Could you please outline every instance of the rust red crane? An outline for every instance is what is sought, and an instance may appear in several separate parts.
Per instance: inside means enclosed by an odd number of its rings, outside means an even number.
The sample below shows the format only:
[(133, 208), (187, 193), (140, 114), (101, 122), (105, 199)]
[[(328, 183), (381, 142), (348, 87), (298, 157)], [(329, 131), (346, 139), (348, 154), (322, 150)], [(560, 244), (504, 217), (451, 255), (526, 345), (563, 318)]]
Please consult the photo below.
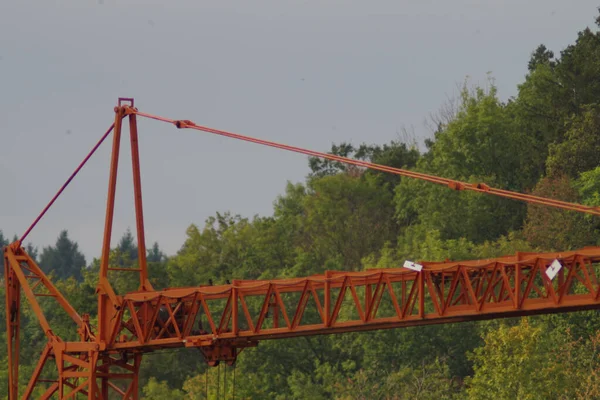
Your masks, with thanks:
[[(481, 183), (472, 184), (308, 150), (196, 125), (191, 121), (173, 120), (140, 112), (134, 107), (133, 99), (119, 99), (112, 125), (22, 237), (4, 249), (6, 297), (6, 316), (9, 369), (9, 399), (18, 399), (21, 294), (27, 299), (48, 341), (21, 397), (28, 400), (36, 388), (41, 388), (43, 400), (55, 397), (66, 399), (85, 396), (89, 399), (138, 399), (138, 372), (143, 354), (161, 348), (194, 347), (201, 351), (210, 366), (222, 362), (234, 364), (240, 350), (257, 345), (260, 340), (380, 329), (600, 308), (600, 247), (592, 247), (574, 251), (554, 253), (520, 253), (495, 259), (453, 262), (423, 262), (396, 268), (367, 270), (363, 272), (328, 271), (323, 274), (300, 278), (250, 281), (237, 280), (225, 285), (154, 290), (148, 279), (145, 244), (137, 128), (137, 116), (168, 122), (179, 128), (189, 128), (287, 150), (445, 185), (456, 190), (468, 190), (600, 216), (600, 208), (586, 206), (493, 188)], [(98, 288), (98, 326), (91, 326), (88, 314), (80, 316), (22, 247), (21, 243), (95, 151), (112, 131), (113, 137), (106, 216)], [(127, 117), (131, 144), (139, 263), (137, 268), (114, 267), (109, 264), (109, 257), (122, 126)], [(55, 334), (45, 317), (39, 301), (41, 297), (52, 297), (72, 319), (77, 329), (79, 341), (65, 341)], [(108, 279), (110, 270), (137, 274), (140, 289), (134, 293), (116, 294)], [(47, 379), (41, 374), (47, 364), (56, 367), (56, 378)]]

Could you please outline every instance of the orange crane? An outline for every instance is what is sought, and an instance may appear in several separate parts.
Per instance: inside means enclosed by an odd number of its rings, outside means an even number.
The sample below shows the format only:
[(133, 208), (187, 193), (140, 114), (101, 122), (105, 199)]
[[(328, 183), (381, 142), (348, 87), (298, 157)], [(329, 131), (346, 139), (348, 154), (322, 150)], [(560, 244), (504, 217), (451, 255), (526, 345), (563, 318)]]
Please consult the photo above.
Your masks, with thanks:
[[(42, 399), (69, 399), (85, 396), (89, 399), (138, 399), (138, 373), (143, 354), (159, 349), (187, 347), (199, 348), (210, 366), (224, 362), (233, 366), (240, 351), (258, 344), (261, 340), (414, 326), (600, 308), (600, 246), (555, 253), (524, 253), (487, 260), (406, 263), (396, 268), (367, 270), (362, 272), (331, 271), (307, 277), (269, 280), (233, 280), (230, 284), (155, 290), (148, 280), (138, 145), (137, 116), (170, 123), (179, 128), (193, 129), (362, 167), (424, 180), (458, 190), (468, 190), (600, 216), (600, 208), (581, 205), (493, 188), (482, 183), (472, 184), (308, 150), (201, 126), (187, 120), (172, 120), (137, 111), (133, 99), (121, 98), (115, 108), (115, 121), (21, 238), (3, 249), (5, 265), (7, 343), (9, 367), (9, 399), (18, 399), (21, 295), (25, 296), (48, 340), (21, 398), (29, 399), (36, 388), (43, 391)], [(98, 326), (91, 326), (89, 315), (79, 315), (22, 247), (25, 238), (101, 144), (112, 132), (113, 136), (106, 215), (98, 285)], [(139, 268), (111, 267), (109, 260), (120, 146), (124, 118), (129, 122), (139, 260)], [(51, 297), (70, 316), (77, 328), (79, 341), (65, 341), (54, 333), (39, 302), (40, 297)], [(108, 275), (112, 270), (137, 274), (139, 289), (133, 293), (117, 294), (111, 285)], [(56, 371), (51, 379), (41, 376), (47, 365)]]

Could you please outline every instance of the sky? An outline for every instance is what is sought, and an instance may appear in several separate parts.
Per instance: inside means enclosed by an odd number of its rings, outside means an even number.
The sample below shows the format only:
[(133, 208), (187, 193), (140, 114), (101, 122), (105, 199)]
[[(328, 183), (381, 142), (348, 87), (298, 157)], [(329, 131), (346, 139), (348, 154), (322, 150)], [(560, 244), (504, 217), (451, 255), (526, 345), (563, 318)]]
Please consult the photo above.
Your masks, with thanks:
[[(140, 0), (0, 0), (0, 229), (8, 236), (22, 234), (115, 118), (113, 109), (119, 97), (132, 97), (141, 111), (321, 151), (328, 151), (334, 142), (382, 144), (400, 138), (405, 127), (419, 144), (432, 133), (423, 122), (457, 92), (457, 87), (468, 78), (471, 83), (485, 85), (491, 73), (503, 100), (516, 94), (518, 84), (523, 81), (531, 52), (541, 43), (557, 53), (575, 40), (578, 31), (594, 24), (598, 0), (528, 0), (262, 1)], [(187, 227), (192, 223), (202, 226), (209, 216), (226, 211), (248, 217), (271, 214), (273, 201), (285, 191), (286, 182), (302, 182), (309, 171), (307, 157), (141, 119), (139, 125), (144, 211), (148, 246), (156, 240), (167, 254), (175, 254), (185, 240)], [(108, 140), (88, 163), (27, 239), (39, 248), (53, 244), (60, 231), (66, 228), (89, 260), (99, 255), (102, 243), (110, 151)], [(114, 245), (128, 228), (135, 228), (128, 140), (123, 140), (113, 239)]]

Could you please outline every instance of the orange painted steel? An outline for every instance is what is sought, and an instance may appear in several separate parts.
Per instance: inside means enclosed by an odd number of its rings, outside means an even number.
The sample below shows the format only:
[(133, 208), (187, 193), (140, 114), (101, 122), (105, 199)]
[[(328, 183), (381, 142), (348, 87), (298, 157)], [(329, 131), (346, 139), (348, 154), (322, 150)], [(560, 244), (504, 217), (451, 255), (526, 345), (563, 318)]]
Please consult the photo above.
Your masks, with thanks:
[[(199, 126), (188, 121), (177, 121), (142, 113), (134, 108), (133, 99), (120, 99), (115, 111), (115, 122), (99, 143), (113, 130), (113, 139), (104, 234), (98, 286), (98, 326), (91, 326), (88, 314), (80, 316), (22, 247), (20, 239), (4, 249), (6, 296), (6, 316), (9, 368), (9, 399), (18, 399), (21, 293), (25, 296), (48, 340), (26, 388), (21, 394), (24, 400), (37, 393), (40, 398), (138, 399), (138, 370), (143, 354), (159, 349), (181, 347), (194, 347), (200, 350), (209, 365), (234, 364), (238, 355), (244, 348), (256, 346), (262, 340), (393, 328), (600, 308), (600, 246), (556, 253), (523, 253), (494, 259), (453, 262), (421, 262), (421, 272), (403, 268), (375, 269), (358, 272), (332, 271), (308, 277), (270, 280), (235, 280), (230, 284), (154, 290), (148, 280), (145, 246), (137, 123), (137, 115), (173, 123), (179, 128), (191, 128), (332, 160), (425, 180), (458, 189), (472, 190), (595, 215), (600, 213), (597, 208), (590, 207), (450, 180), (274, 143)], [(110, 267), (109, 260), (122, 127), (125, 117), (129, 122), (139, 260), (139, 268)], [(66, 342), (55, 334), (44, 315), (44, 301), (53, 301), (67, 313), (73, 321), (79, 340)], [(139, 291), (118, 295), (110, 285), (109, 271), (117, 271), (138, 274)], [(23, 236), (27, 235), (97, 148), (98, 144)], [(563, 266), (552, 280), (545, 272), (556, 259)], [(56, 373), (53, 379), (43, 378), (44, 370), (54, 365)]]
[[(378, 329), (565, 311), (575, 309), (597, 308), (600, 304), (600, 287), (598, 280), (600, 269), (600, 248), (596, 247), (564, 253), (524, 253), (497, 259), (439, 263), (424, 262), (422, 273), (402, 268), (377, 269), (360, 272), (332, 271), (308, 277), (259, 281), (235, 281), (229, 285), (178, 288), (151, 292), (143, 291), (128, 294), (123, 297), (123, 309), (111, 335), (110, 348), (151, 350), (168, 346), (207, 347), (231, 346), (234, 354), (236, 348), (255, 345), (258, 340)], [(546, 274), (546, 270), (555, 259), (564, 266), (553, 282)], [(125, 318), (124, 310), (130, 311)]]

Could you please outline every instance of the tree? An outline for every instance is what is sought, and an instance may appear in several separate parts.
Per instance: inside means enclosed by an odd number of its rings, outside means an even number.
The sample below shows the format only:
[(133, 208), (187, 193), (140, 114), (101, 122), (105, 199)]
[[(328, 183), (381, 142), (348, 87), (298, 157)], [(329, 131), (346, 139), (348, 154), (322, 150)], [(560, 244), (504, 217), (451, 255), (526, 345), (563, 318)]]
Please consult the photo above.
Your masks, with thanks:
[(82, 271), (86, 266), (86, 261), (84, 255), (79, 251), (77, 243), (69, 239), (67, 230), (63, 230), (59, 235), (54, 247), (50, 246), (44, 248), (40, 257), (40, 266), (45, 273), (53, 273), (58, 279), (62, 279), (72, 277), (78, 281), (82, 281)]
[(542, 324), (533, 324), (529, 319), (523, 318), (518, 325), (512, 326), (502, 324), (496, 329), (491, 329), (484, 335), (485, 345), (475, 350), (471, 355), (474, 365), (474, 376), (466, 380), (468, 399), (584, 399), (597, 398), (600, 394), (600, 362), (597, 356), (600, 346), (600, 335), (596, 333), (588, 338), (574, 338), (568, 328), (550, 329)]
[[(465, 86), (461, 94), (461, 103), (455, 118), (442, 130), (436, 133), (427, 153), (417, 163), (416, 171), (474, 183), (484, 182), (492, 186), (515, 190), (522, 190), (532, 185), (535, 179), (528, 164), (528, 143), (517, 133), (509, 109), (497, 99), (496, 88), (492, 85), (488, 91), (480, 88), (470, 90)], [(396, 217), (402, 226), (420, 224), (428, 231), (439, 230), (442, 239), (456, 239), (462, 237), (477, 243), (495, 239), (521, 226), (525, 213), (525, 206), (516, 202), (480, 194), (452, 191), (445, 187), (413, 179), (403, 179), (395, 188)], [(515, 174), (518, 169), (524, 173)]]
[(353, 270), (360, 269), (362, 258), (380, 250), (385, 242), (394, 238), (396, 231), (396, 224), (393, 217), (394, 211), (392, 196), (389, 190), (383, 190), (377, 176), (354, 177), (346, 173), (312, 180), (309, 185), (311, 192), (305, 199), (305, 231), (310, 238), (311, 244), (310, 250), (324, 261), (339, 259), (342, 268)]
[(498, 330), (490, 330), (484, 337), (485, 345), (475, 350), (472, 355), (475, 373), (472, 378), (467, 380), (467, 394), (470, 399), (532, 399), (555, 398), (555, 393), (548, 384), (550, 377), (546, 375), (544, 370), (548, 363), (549, 341), (545, 337), (541, 328), (533, 326), (524, 318), (519, 325), (513, 327), (501, 325)]
[(541, 44), (536, 49), (531, 55), (531, 57), (528, 63), (528, 68), (529, 72), (533, 72), (540, 65), (546, 65), (552, 68), (557, 64), (553, 61), (554, 57), (554, 53), (551, 50), (547, 49), (545, 45)]
[(553, 176), (564, 174), (572, 178), (576, 178), (582, 173), (597, 167), (600, 161), (600, 133), (600, 105), (595, 104), (583, 106), (581, 114), (572, 116), (566, 123), (567, 129), (564, 135), (564, 141), (560, 143), (552, 143), (549, 147), (549, 154), (547, 163), (548, 175)]
[[(4, 237), (2, 230), (0, 230), (0, 249), (2, 249), (9, 244), (7, 238)], [(4, 256), (0, 257), (0, 276), (3, 276), (4, 272)]]
[(166, 381), (158, 381), (154, 378), (151, 378), (148, 382), (143, 388), (143, 400), (161, 400), (165, 399), (178, 400), (184, 400), (184, 395), (180, 390), (174, 389), (176, 390), (170, 389)]
[[(535, 171), (540, 177), (545, 172), (547, 159), (551, 144), (559, 145), (569, 137), (568, 132), (573, 119), (586, 113), (587, 106), (597, 104), (600, 97), (600, 83), (598, 79), (600, 75), (600, 33), (587, 28), (579, 32), (575, 43), (566, 47), (556, 59), (552, 60), (551, 52), (542, 45), (534, 53), (529, 65), (533, 68), (519, 87), (519, 94), (511, 103), (511, 110), (519, 131), (534, 147), (529, 156)], [(570, 160), (569, 164), (574, 165), (577, 160)], [(600, 16), (595, 22), (600, 26)]]
[(386, 379), (382, 391), (386, 399), (400, 400), (419, 399), (448, 399), (455, 398), (462, 388), (459, 380), (455, 379), (450, 375), (450, 371), (446, 362), (442, 359), (437, 359), (428, 363), (424, 360), (417, 367), (408, 367), (400, 368)]
[[(416, 145), (408, 146), (405, 142), (392, 141), (388, 144), (378, 145), (368, 145), (364, 143), (357, 148), (350, 144), (343, 142), (338, 145), (333, 144), (329, 153), (338, 156), (371, 162), (377, 164), (398, 168), (409, 169), (415, 166), (420, 155)], [(361, 168), (339, 162), (315, 157), (309, 158), (309, 166), (311, 170), (310, 178), (318, 178), (343, 173), (360, 174)], [(397, 184), (401, 177), (368, 169), (366, 173), (371, 174), (376, 174), (382, 176), (382, 183), (390, 183)]]
[[(532, 204), (528, 205), (527, 218), (523, 230), (525, 238), (534, 246), (547, 251), (552, 250), (567, 250), (595, 244), (597, 240), (594, 234), (594, 221), (580, 213), (566, 211)], [(532, 194), (565, 201), (576, 202), (580, 199), (578, 192), (571, 180), (566, 175), (544, 178), (538, 184)]]
[(177, 255), (169, 259), (167, 268), (171, 285), (188, 286), (192, 284), (223, 283), (234, 278), (243, 279), (255, 279), (269, 275), (274, 271), (283, 271), (287, 267), (286, 244), (283, 238), (279, 239), (278, 228), (273, 218), (255, 218), (251, 220), (227, 213), (223, 214), (217, 213), (215, 217), (210, 217), (206, 222), (202, 230), (195, 225), (191, 225), (187, 231), (187, 239)]
[(118, 264), (122, 266), (130, 262), (135, 262), (138, 258), (138, 249), (137, 245), (130, 229), (127, 229), (119, 241), (116, 250), (120, 257)]
[(583, 203), (592, 206), (600, 206), (600, 166), (585, 172), (581, 174), (579, 178), (575, 184), (577, 188)]
[(165, 261), (166, 257), (166, 256), (162, 251), (159, 246), (158, 242), (154, 242), (153, 246), (148, 250), (147, 251), (147, 261), (150, 262), (160, 262)]

